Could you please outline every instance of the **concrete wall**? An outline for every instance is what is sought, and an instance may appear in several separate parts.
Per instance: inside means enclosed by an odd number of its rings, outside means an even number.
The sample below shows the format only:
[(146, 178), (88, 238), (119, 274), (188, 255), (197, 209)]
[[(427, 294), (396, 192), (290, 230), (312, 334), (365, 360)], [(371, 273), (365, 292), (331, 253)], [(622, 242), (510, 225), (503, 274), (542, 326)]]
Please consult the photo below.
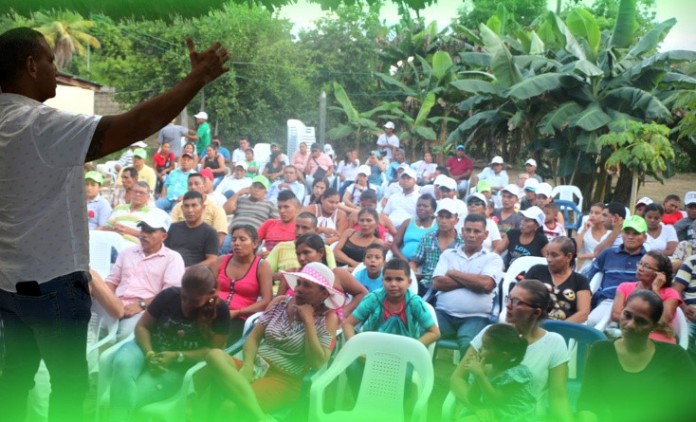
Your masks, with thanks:
[(78, 114), (82, 114), (91, 115), (95, 114), (94, 106), (95, 102), (95, 93), (93, 90), (70, 86), (62, 85), (58, 85), (57, 88), (55, 97), (46, 101), (45, 104), (52, 107), (62, 110)]

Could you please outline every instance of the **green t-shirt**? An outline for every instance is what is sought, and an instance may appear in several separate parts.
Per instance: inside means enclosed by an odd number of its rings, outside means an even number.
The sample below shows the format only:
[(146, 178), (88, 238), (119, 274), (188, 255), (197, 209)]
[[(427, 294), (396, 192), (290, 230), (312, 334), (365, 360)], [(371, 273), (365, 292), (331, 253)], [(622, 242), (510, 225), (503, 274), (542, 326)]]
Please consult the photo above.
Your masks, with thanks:
[(199, 125), (197, 131), (198, 141), (196, 145), (196, 151), (199, 156), (203, 156), (205, 153), (205, 149), (210, 145), (211, 141), (211, 132), (209, 123), (206, 121)]

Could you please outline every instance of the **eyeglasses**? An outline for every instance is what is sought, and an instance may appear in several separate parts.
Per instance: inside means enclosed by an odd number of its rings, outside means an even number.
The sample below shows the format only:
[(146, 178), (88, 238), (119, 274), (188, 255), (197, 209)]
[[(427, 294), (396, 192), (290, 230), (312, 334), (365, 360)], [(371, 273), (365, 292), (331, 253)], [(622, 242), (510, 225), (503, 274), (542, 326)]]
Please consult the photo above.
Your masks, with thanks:
[(647, 264), (643, 262), (639, 262), (637, 265), (637, 267), (642, 268), (653, 271), (657, 272), (659, 270), (655, 268), (654, 268)]
[(469, 206), (485, 206), (485, 203), (481, 201), (470, 201), (466, 204)]
[(508, 295), (506, 295), (504, 299), (505, 299), (505, 302), (506, 306), (509, 302), (512, 306), (513, 307), (517, 307), (521, 305), (525, 305), (531, 308), (540, 308), (537, 306), (529, 303), (517, 298), (512, 298)]
[(446, 188), (448, 187), (441, 186), (440, 185), (438, 189), (443, 192), (449, 192), (453, 189)]

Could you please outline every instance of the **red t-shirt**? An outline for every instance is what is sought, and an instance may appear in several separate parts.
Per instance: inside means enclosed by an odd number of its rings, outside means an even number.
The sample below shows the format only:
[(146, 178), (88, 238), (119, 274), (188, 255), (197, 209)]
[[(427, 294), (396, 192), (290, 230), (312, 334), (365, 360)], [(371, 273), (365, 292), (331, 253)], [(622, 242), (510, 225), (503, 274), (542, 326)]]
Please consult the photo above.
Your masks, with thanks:
[(455, 177), (464, 174), (468, 171), (473, 170), (473, 161), (466, 156), (460, 159), (457, 156), (449, 158), (446, 162), (446, 167), (450, 169), (451, 176)]
[(295, 241), (295, 219), (284, 225), (280, 219), (269, 219), (260, 226), (258, 230), (259, 239), (263, 241), (267, 250), (271, 250), (277, 243), (285, 241)]
[(662, 219), (663, 224), (669, 225), (673, 225), (677, 222), (684, 218), (684, 216), (681, 211), (678, 210), (670, 214), (663, 214)]
[(161, 152), (157, 152), (153, 157), (153, 161), (155, 165), (156, 168), (169, 167), (170, 163), (175, 161), (175, 154), (170, 152), (168, 156), (164, 156)]

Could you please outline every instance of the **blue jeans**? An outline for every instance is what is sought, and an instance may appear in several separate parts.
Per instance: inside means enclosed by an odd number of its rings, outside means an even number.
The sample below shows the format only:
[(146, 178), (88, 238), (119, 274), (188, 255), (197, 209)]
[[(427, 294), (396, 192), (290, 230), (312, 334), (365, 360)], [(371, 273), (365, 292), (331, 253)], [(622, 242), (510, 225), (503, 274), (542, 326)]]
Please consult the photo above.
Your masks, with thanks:
[(464, 356), (472, 339), (485, 327), (490, 323), (489, 317), (470, 317), (460, 318), (449, 315), (439, 310), (435, 310), (442, 338), (451, 338), (456, 336), (457, 343), (462, 357)]
[(172, 200), (164, 198), (159, 198), (155, 203), (156, 206), (161, 209), (168, 213), (173, 209), (177, 202), (175, 199)]
[(184, 372), (177, 368), (170, 367), (168, 371), (161, 373), (150, 372), (146, 367), (144, 354), (135, 341), (128, 341), (116, 352), (112, 365), (113, 372), (110, 395), (110, 405), (109, 420), (113, 422), (133, 421), (133, 414), (136, 409), (145, 405), (163, 400), (174, 395), (181, 386), (184, 376)]
[(34, 376), (43, 358), (50, 375), (51, 391), (49, 402), (49, 422), (83, 421), (83, 402), (88, 388), (86, 352), (87, 327), (91, 314), (91, 300), (88, 287), (89, 274), (85, 272), (75, 272), (38, 285), (41, 291), (34, 295), (22, 295), (0, 290), (0, 313), (4, 326), (5, 358), (3, 371), (0, 377), (0, 395), (2, 402), (0, 421), (24, 421), (28, 394), (34, 385)]

